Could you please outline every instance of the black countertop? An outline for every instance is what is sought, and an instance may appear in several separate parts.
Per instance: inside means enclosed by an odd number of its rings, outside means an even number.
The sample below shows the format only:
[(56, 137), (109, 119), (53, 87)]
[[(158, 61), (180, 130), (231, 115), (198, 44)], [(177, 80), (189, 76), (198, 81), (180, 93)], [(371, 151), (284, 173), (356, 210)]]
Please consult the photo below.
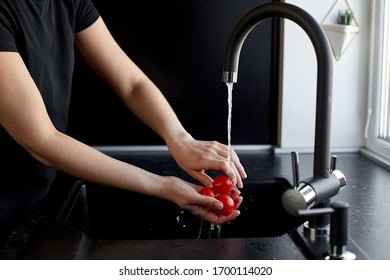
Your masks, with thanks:
[[(75, 179), (60, 173), (59, 179), (45, 200), (26, 214), (16, 226), (10, 238), (0, 248), (0, 258), (7, 259), (65, 259), (69, 258), (94, 259), (255, 259), (304, 259), (308, 257), (299, 250), (300, 245), (295, 242), (289, 233), (278, 237), (213, 239), (161, 240), (108, 240), (92, 239), (80, 232), (58, 225), (54, 220), (66, 197)], [(390, 175), (388, 171), (359, 153), (338, 153), (338, 169), (344, 173), (348, 182), (341, 192), (331, 200), (349, 202), (349, 245), (359, 258), (367, 259), (390, 259), (390, 244), (387, 239), (390, 235), (390, 220), (387, 216), (390, 211)], [(289, 154), (275, 154), (268, 151), (252, 152), (247, 151), (239, 153), (241, 161), (245, 167), (248, 177), (244, 183), (248, 184), (267, 178), (285, 178), (292, 182), (291, 160)], [(181, 171), (167, 152), (110, 152), (112, 156), (162, 175), (176, 175), (189, 180), (188, 175)], [(311, 178), (313, 156), (309, 154), (300, 154), (300, 178)], [(60, 243), (66, 239), (66, 246)]]

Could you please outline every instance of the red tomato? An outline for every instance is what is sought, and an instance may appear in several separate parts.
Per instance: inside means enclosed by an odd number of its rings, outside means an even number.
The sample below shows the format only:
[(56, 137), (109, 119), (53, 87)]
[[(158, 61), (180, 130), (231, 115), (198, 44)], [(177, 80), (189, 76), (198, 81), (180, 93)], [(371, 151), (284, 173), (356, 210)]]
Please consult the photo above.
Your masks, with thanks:
[(233, 188), (233, 184), (229, 177), (226, 175), (217, 175), (212, 184), (213, 186), (214, 192), (218, 194), (226, 194), (230, 193)]
[(212, 188), (208, 186), (203, 187), (200, 191), (200, 194), (207, 196), (210, 196), (215, 198), (216, 196)]
[(226, 216), (230, 214), (234, 209), (234, 202), (232, 198), (228, 195), (226, 194), (222, 194), (218, 196), (217, 199), (222, 202), (224, 206), (223, 209), (219, 210), (215, 210), (215, 213), (218, 215), (222, 215)]

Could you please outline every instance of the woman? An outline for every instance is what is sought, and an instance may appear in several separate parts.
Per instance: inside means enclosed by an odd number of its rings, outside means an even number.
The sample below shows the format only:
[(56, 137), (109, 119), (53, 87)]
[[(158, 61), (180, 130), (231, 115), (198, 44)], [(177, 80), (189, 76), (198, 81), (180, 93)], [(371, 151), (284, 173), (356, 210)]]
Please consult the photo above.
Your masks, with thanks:
[(228, 150), (226, 146), (214, 141), (199, 141), (194, 139), (183, 127), (160, 91), (131, 60), (117, 44), (108, 31), (102, 19), (90, 0), (0, 0), (0, 205), (0, 219), (5, 219), (39, 201), (47, 192), (55, 177), (55, 170), (59, 169), (79, 178), (96, 183), (128, 190), (166, 199), (189, 211), (195, 215), (216, 224), (221, 224), (236, 218), (239, 214), (237, 208), (242, 200), (238, 191), (235, 197), (235, 210), (227, 216), (218, 216), (207, 209), (221, 209), (223, 204), (214, 198), (198, 194), (201, 187), (171, 176), (165, 177), (157, 175), (112, 158), (64, 134), (66, 127), (74, 62), (74, 47), (97, 74), (108, 83), (130, 110), (164, 139), (171, 153), (181, 168), (204, 185), (211, 185), (212, 179), (204, 172), (211, 169), (220, 170), (227, 174), (238, 187), (242, 187), (242, 178), (247, 177), (237, 155), (233, 152), (230, 167), (227, 161)]

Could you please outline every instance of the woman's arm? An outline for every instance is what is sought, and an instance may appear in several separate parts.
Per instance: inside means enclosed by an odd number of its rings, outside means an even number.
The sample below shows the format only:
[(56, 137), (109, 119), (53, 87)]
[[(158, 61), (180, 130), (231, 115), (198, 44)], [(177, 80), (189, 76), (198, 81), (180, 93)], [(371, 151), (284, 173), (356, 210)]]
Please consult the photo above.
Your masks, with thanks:
[[(240, 213), (236, 211), (227, 217), (218, 217), (211, 212), (207, 211), (208, 207), (214, 209), (223, 207), (218, 201), (212, 198), (197, 194), (200, 186), (196, 186), (174, 177), (165, 177), (154, 174), (107, 156), (92, 148), (58, 131), (53, 125), (48, 115), (40, 93), (19, 54), (14, 52), (0, 52), (0, 123), (14, 139), (39, 161), (47, 165), (64, 171), (77, 177), (93, 182), (159, 197), (173, 202), (200, 217), (215, 223), (223, 223), (236, 217)], [(238, 198), (235, 203), (241, 203)]]
[(150, 80), (131, 60), (118, 45), (112, 37), (101, 17), (92, 26), (76, 35), (76, 46), (83, 57), (87, 62), (113, 89), (133, 113), (163, 138), (172, 154), (182, 169), (205, 185), (210, 185), (213, 181), (204, 171), (208, 169), (220, 170), (228, 175), (238, 186), (242, 188), (242, 180), (246, 175), (237, 155), (232, 151), (232, 164), (228, 167), (227, 158), (228, 151), (227, 146), (214, 141), (196, 141), (183, 127), (168, 103), (160, 91)]
[(204, 171), (208, 169), (220, 170), (228, 175), (238, 186), (242, 188), (242, 178), (246, 177), (245, 171), (239, 160), (238, 156), (232, 151), (232, 164), (228, 167), (227, 158), (228, 151), (227, 146), (214, 141), (196, 141), (183, 127), (170, 106), (160, 91), (149, 79), (131, 60), (116, 43), (100, 17), (95, 24), (78, 34), (76, 38), (76, 45), (81, 54), (87, 62), (115, 91), (131, 111), (165, 140), (170, 151), (182, 169), (205, 185), (210, 185), (213, 181)]

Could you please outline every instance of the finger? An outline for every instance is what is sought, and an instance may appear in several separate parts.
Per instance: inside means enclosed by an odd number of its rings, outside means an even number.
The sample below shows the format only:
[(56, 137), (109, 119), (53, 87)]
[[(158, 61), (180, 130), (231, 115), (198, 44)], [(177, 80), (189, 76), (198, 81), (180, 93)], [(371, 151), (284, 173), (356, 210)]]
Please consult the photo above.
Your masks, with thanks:
[(202, 183), (204, 186), (208, 186), (212, 184), (213, 180), (212, 178), (203, 171), (199, 171), (191, 170), (187, 173), (195, 179)]
[(216, 218), (215, 220), (211, 221), (212, 222), (215, 224), (223, 224), (227, 222), (231, 221), (235, 219), (240, 215), (240, 211), (238, 210), (234, 210), (233, 212), (226, 216), (221, 215)]
[[(209, 151), (215, 151), (208, 154), (208, 159), (203, 162), (207, 165), (202, 167), (205, 169), (219, 170), (226, 174), (233, 181), (234, 185), (238, 185), (239, 189), (243, 187), (242, 178), (246, 178), (246, 174), (244, 169), (240, 162), (238, 157), (234, 150), (230, 149), (231, 153), (231, 157), (230, 166), (227, 159), (229, 150), (227, 146), (218, 142), (213, 141), (206, 144), (209, 146)], [(192, 176), (200, 181), (206, 185), (210, 184), (209, 178), (203, 176), (203, 175), (192, 173)]]
[(229, 166), (227, 169), (221, 169), (221, 171), (225, 173), (232, 181), (234, 186), (237, 186), (238, 188), (242, 188), (243, 186), (242, 180), (240, 175), (233, 162), (230, 162), (230, 167), (229, 165), (226, 164), (226, 166)]
[(222, 172), (228, 176), (233, 182), (235, 184), (237, 183), (236, 174), (234, 171), (229, 165), (226, 158), (219, 155), (218, 158), (208, 159), (210, 160), (205, 161), (205, 165), (203, 167), (204, 169), (209, 170), (218, 170)]
[(238, 209), (241, 204), (243, 200), (243, 197), (239, 196), (238, 197), (234, 199), (235, 209)]
[(235, 209), (230, 214), (226, 216), (222, 215), (217, 215), (213, 210), (198, 206), (193, 206), (187, 208), (192, 214), (200, 218), (208, 221), (215, 224), (222, 224), (233, 220), (239, 216), (240, 215), (240, 211)]
[[(234, 210), (230, 214), (226, 216), (222, 215), (218, 215), (212, 210), (220, 210), (224, 207), (218, 209), (217, 204), (212, 203), (208, 205), (212, 206), (208, 208), (204, 208), (200, 207), (199, 211), (196, 211), (199, 213), (193, 213), (196, 215), (210, 222), (217, 224), (221, 224), (233, 220), (238, 216), (239, 216), (241, 211), (237, 210), (241, 204), (244, 198), (238, 195), (234, 199)], [(213, 205), (216, 208), (212, 208)]]
[(243, 187), (243, 183), (240, 175), (236, 167), (232, 161), (230, 163), (231, 166), (230, 166), (233, 171), (235, 174), (236, 180), (235, 184), (238, 188), (242, 188)]
[(198, 197), (198, 201), (195, 201), (194, 206), (197, 206), (202, 207), (206, 209), (215, 210), (222, 210), (223, 208), (223, 203), (214, 197), (206, 196), (199, 194)]
[(214, 224), (222, 224), (231, 221), (235, 219), (240, 215), (240, 211), (236, 210), (233, 211), (233, 212), (226, 216), (221, 215), (217, 215), (212, 211), (206, 209), (202, 209), (202, 210), (197, 211), (197, 213), (194, 212), (192, 213), (202, 219), (206, 220)]
[(244, 168), (241, 163), (238, 156), (234, 150), (232, 148), (231, 151), (231, 159), (234, 163), (234, 164), (238, 171), (240, 175), (240, 177), (244, 179), (247, 178), (247, 175)]
[(238, 157), (238, 156), (233, 149), (229, 150), (231, 151), (231, 154), (230, 167), (227, 161), (228, 153), (228, 147), (224, 146), (223, 145), (224, 149), (222, 147), (218, 152), (224, 162), (225, 160), (228, 164), (224, 165), (219, 169), (223, 172), (230, 177), (234, 184), (241, 188), (243, 187), (242, 178), (246, 178), (247, 176), (245, 171)]
[(241, 192), (236, 188), (234, 188), (234, 189), (230, 194), (231, 197), (234, 201), (239, 195), (240, 197)]

